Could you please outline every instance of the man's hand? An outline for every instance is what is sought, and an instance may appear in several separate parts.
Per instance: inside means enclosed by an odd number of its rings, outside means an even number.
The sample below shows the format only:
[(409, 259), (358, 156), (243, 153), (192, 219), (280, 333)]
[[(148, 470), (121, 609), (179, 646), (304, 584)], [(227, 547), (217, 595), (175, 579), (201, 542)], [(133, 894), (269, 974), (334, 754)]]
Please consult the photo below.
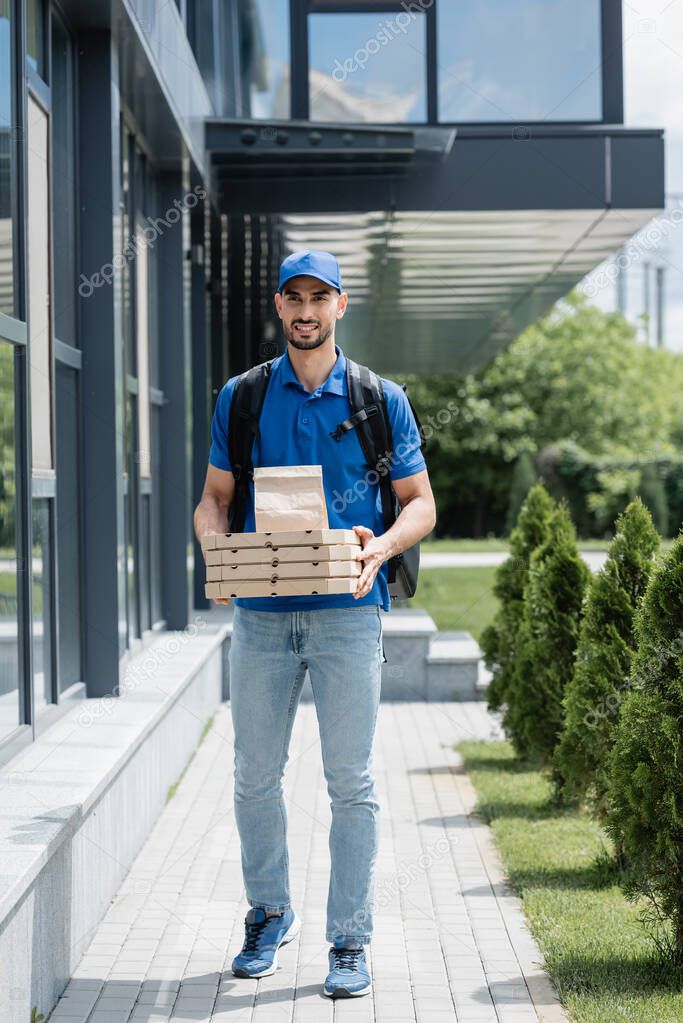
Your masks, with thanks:
[(362, 547), (355, 555), (356, 560), (362, 561), (364, 565), (361, 574), (357, 579), (357, 585), (353, 597), (357, 599), (366, 596), (373, 586), (378, 570), (382, 564), (391, 554), (389, 546), (383, 536), (375, 537), (373, 531), (367, 527), (361, 525), (352, 527), (361, 540)]

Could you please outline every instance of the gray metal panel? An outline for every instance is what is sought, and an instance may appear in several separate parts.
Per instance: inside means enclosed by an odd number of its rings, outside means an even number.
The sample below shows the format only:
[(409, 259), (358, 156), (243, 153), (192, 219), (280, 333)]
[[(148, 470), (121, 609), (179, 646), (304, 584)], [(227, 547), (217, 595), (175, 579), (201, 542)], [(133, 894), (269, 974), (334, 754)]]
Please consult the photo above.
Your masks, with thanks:
[[(125, 647), (125, 574), (117, 556), (124, 550), (122, 379), (120, 351), (121, 270), (114, 267), (112, 285), (105, 284), (80, 297), (80, 332), (83, 361), (82, 380), (84, 514), (85, 628), (85, 675), (89, 697), (113, 693), (118, 683), (118, 661)], [(117, 223), (120, 213), (118, 66), (116, 47), (109, 31), (97, 30), (79, 35), (80, 196), (80, 269), (87, 278), (111, 262), (116, 253)]]
[(663, 140), (656, 140), (649, 136), (635, 133), (628, 136), (617, 136), (611, 139), (611, 171), (612, 185), (611, 206), (621, 208), (639, 208), (651, 206), (660, 209), (665, 206), (664, 191), (665, 172), (664, 167), (664, 147)]
[[(660, 208), (663, 203), (663, 134), (660, 130), (632, 131), (607, 126), (575, 127), (501, 126), (485, 130), (459, 128), (454, 144), (442, 160), (416, 158), (401, 174), (354, 173), (352, 166), (335, 173), (309, 159), (302, 162), (299, 175), (280, 180), (276, 189), (270, 179), (260, 180), (254, 165), (249, 174), (215, 166), (223, 212), (296, 213), (369, 211), (386, 209), (438, 211), (442, 210), (597, 209), (607, 205), (608, 137), (612, 147), (612, 173), (627, 206)], [(221, 159), (221, 150), (214, 149), (214, 158)]]
[[(161, 416), (161, 465), (162, 535), (161, 544), (162, 566), (162, 615), (169, 630), (181, 630), (188, 625), (190, 610), (187, 557), (190, 538), (190, 473), (191, 449), (188, 433), (191, 429), (190, 386), (185, 311), (185, 269), (183, 227), (180, 222), (170, 230), (162, 232), (157, 241), (159, 263), (162, 268), (158, 312), (162, 355), (160, 359), (160, 384), (166, 399)], [(162, 208), (172, 208), (173, 202), (183, 194), (183, 172), (167, 172), (159, 176), (159, 203)]]
[(158, 165), (164, 167), (179, 167), (186, 146), (196, 165), (204, 171), (203, 121), (214, 112), (187, 37), (182, 19), (173, 0), (63, 0), (62, 7), (72, 26), (85, 31), (96, 29), (110, 30), (117, 40), (121, 62), (120, 75), (121, 96), (133, 114)]

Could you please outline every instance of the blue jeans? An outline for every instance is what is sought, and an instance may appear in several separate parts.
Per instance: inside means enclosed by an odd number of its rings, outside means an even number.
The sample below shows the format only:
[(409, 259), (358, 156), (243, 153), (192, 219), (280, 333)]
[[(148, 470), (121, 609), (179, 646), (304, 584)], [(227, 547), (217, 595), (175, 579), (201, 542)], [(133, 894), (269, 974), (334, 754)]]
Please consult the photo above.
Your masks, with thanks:
[(326, 939), (332, 943), (338, 937), (352, 937), (368, 943), (372, 935), (374, 868), (379, 841), (379, 810), (373, 773), (373, 742), (380, 695), (383, 652), (381, 610), (377, 604), (356, 607), (274, 612), (234, 607), (233, 632), (229, 655), (231, 712), (234, 730), (235, 812), (241, 843), (241, 858), (246, 897), (249, 904), (279, 913), (290, 906), (287, 822), (282, 783), (294, 719), (308, 666), (319, 726), (324, 772), (331, 803), (332, 821), (329, 839), (331, 866), (327, 905)]

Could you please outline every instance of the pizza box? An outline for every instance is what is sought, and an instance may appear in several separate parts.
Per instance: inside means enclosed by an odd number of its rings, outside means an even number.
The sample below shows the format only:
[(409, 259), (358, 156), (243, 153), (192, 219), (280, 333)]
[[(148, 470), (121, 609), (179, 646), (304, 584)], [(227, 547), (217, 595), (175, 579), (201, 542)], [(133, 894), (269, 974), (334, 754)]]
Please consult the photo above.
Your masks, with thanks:
[(361, 574), (361, 563), (351, 561), (339, 562), (323, 561), (310, 563), (300, 562), (285, 562), (278, 566), (244, 565), (226, 565), (208, 566), (206, 570), (206, 581), (228, 581), (233, 579), (246, 580), (259, 580), (264, 579), (272, 581), (289, 578), (309, 578), (356, 577)]
[(292, 530), (265, 532), (243, 532), (219, 534), (207, 534), (201, 537), (201, 545), (203, 550), (230, 548), (234, 549), (248, 547), (272, 548), (282, 546), (297, 546), (319, 544), (351, 544), (360, 547), (360, 537), (351, 529), (311, 529), (307, 530)]
[(318, 544), (284, 547), (280, 546), (269, 548), (218, 548), (204, 551), (205, 562), (207, 566), (248, 564), (275, 567), (282, 562), (308, 562), (328, 560), (333, 561), (354, 561), (358, 546), (351, 544)]
[(357, 583), (355, 578), (341, 578), (299, 579), (278, 580), (275, 584), (268, 581), (236, 580), (229, 582), (209, 582), (205, 584), (205, 597), (211, 598), (286, 596), (324, 594), (354, 593)]

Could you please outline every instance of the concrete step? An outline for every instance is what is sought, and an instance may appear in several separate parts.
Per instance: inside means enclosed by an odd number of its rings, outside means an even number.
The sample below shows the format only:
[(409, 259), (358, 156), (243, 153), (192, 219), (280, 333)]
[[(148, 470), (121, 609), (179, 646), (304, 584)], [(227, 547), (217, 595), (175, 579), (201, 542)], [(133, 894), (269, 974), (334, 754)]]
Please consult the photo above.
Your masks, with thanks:
[(480, 647), (468, 631), (444, 631), (437, 633), (432, 642), (426, 660), (426, 699), (431, 701), (462, 700), (471, 700), (479, 698), (478, 684), (481, 659)]
[[(383, 642), (387, 660), (382, 666), (382, 688), (381, 699), (386, 702), (424, 699), (432, 701), (465, 700), (484, 699), (490, 676), (484, 666), (479, 646), (468, 631), (439, 631), (430, 615), (425, 610), (394, 606), (389, 613), (382, 613)], [(209, 621), (218, 620), (226, 627), (226, 636), (223, 683), (223, 699), (229, 699), (229, 667), (227, 655), (232, 628), (232, 608), (217, 605), (218, 613), (204, 614)], [(313, 697), (309, 676), (306, 672), (301, 698), (305, 702), (312, 701)]]

